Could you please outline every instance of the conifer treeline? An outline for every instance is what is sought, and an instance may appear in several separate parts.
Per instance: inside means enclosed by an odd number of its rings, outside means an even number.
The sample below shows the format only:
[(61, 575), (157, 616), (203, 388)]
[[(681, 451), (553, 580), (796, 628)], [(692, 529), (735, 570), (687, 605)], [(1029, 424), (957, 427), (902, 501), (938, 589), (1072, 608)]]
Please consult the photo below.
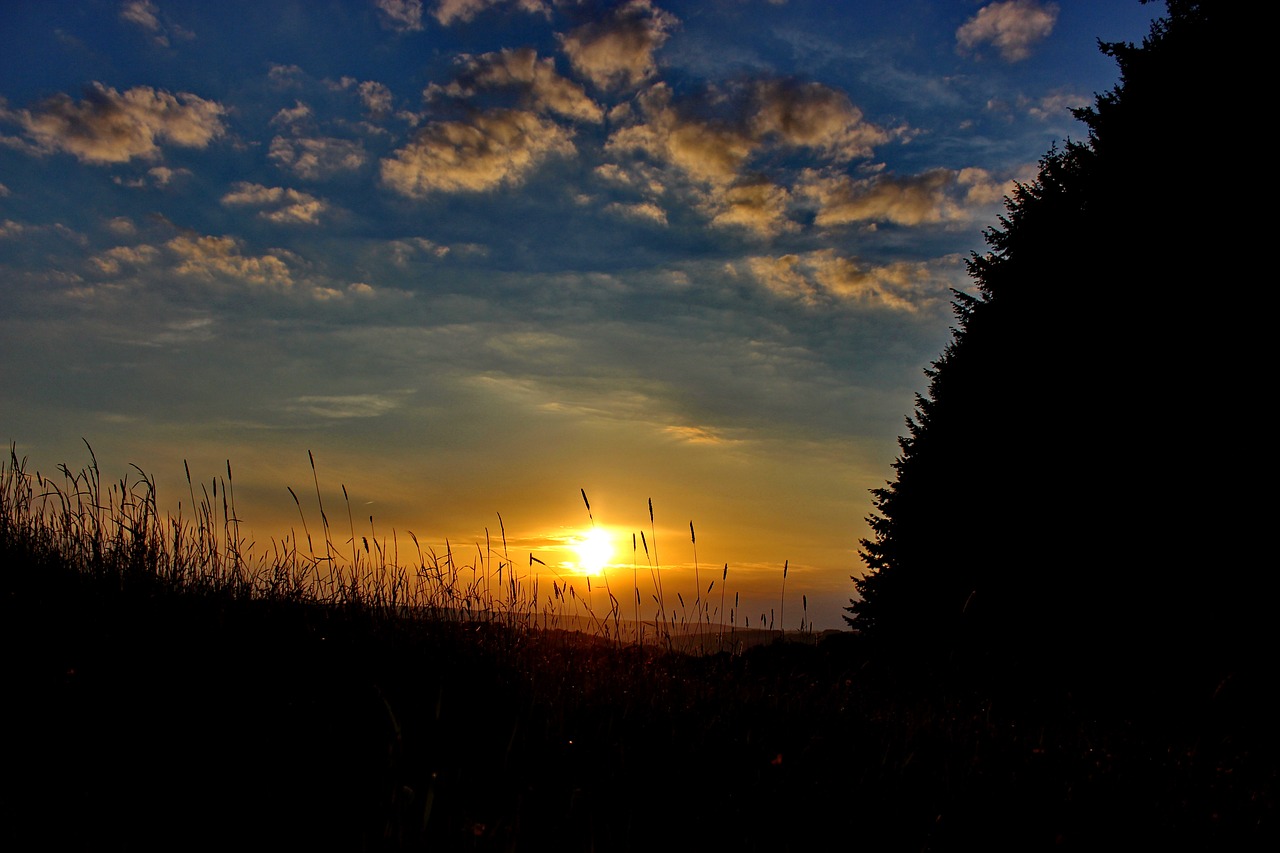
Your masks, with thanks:
[(1249, 498), (1251, 487), (1240, 428), (1256, 398), (1255, 279), (1242, 273), (1241, 228), (1228, 213), (1235, 201), (1223, 173), (1238, 167), (1247, 142), (1231, 91), (1244, 84), (1237, 26), (1247, 23), (1241, 5), (1170, 0), (1142, 44), (1100, 44), (1119, 66), (1120, 83), (1074, 115), (1088, 128), (1088, 141), (1068, 141), (1044, 155), (1035, 181), (1017, 186), (998, 225), (987, 232), (988, 252), (969, 261), (977, 295), (956, 292), (957, 329), (933, 366), (893, 467), (897, 478), (874, 492), (873, 538), (861, 541), (866, 574), (856, 578), (847, 622), (885, 647), (938, 661), (958, 656), (991, 664), (1129, 669), (1184, 665), (1193, 656), (1234, 667), (1263, 641), (1264, 606), (1255, 554), (1261, 511)]

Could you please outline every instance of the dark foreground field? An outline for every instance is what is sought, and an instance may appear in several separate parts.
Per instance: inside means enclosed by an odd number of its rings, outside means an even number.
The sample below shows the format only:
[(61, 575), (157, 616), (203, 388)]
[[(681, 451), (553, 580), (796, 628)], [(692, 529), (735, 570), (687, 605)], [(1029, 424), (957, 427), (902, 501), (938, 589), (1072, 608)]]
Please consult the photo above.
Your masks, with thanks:
[(521, 612), (472, 609), (470, 591), (437, 564), (400, 569), (353, 556), (345, 585), (317, 581), (314, 559), (276, 542), (270, 559), (249, 557), (240, 543), (226, 479), (182, 518), (160, 517), (148, 479), (107, 485), (93, 467), (52, 484), (13, 458), (0, 468), (0, 556), (5, 702), (3, 847), (7, 850), (410, 850), (593, 851), (664, 850), (1241, 849), (1270, 846), (1276, 833), (1275, 673), (1266, 654), (1249, 654), (1250, 665), (1142, 666), (1095, 677), (1087, 667), (1058, 675), (1041, 666), (995, 670), (952, 658), (906, 665), (892, 649), (868, 647), (857, 634), (812, 635), (714, 654), (693, 655), (565, 631), (520, 627)]
[(1170, 689), (1182, 705), (1001, 690), (990, 692), (896, 676), (868, 661), (853, 635), (833, 637), (820, 644), (777, 643), (738, 654), (697, 657), (621, 648), (572, 635), (508, 630), (497, 626), (386, 620), (358, 607), (244, 601), (78, 575), (52, 566), (5, 565), (7, 849), (641, 850), (1012, 849), (1190, 846), (1210, 850), (1259, 845), (1275, 832), (1275, 762), (1269, 722), (1251, 710), (1250, 686), (1229, 683), (1215, 693)]

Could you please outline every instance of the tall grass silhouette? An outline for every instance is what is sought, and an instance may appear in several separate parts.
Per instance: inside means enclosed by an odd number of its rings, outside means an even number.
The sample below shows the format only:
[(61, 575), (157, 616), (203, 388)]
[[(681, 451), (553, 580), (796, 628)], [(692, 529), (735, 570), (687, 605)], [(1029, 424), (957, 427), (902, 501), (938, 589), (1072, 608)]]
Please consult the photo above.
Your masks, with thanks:
[[(85, 442), (90, 462), (79, 472), (60, 464), (57, 479), (29, 472), (12, 444), (3, 472), (0, 512), (11, 536), (94, 575), (111, 576), (126, 582), (146, 578), (179, 590), (199, 590), (246, 599), (302, 601), (335, 606), (358, 606), (386, 616), (445, 622), (495, 623), (511, 628), (573, 630), (594, 634), (617, 644), (654, 643), (671, 650), (715, 652), (743, 647), (734, 612), (724, 614), (729, 564), (722, 570), (720, 606), (713, 615), (708, 602), (716, 581), (702, 588), (694, 522), (689, 522), (693, 583), (689, 599), (676, 589), (677, 610), (667, 598), (652, 498), (647, 501), (648, 529), (632, 533), (632, 605), (629, 620), (607, 569), (596, 583), (590, 576), (571, 576), (530, 553), (522, 564), (509, 553), (504, 518), (497, 514), (500, 548), (486, 535), (469, 558), (462, 557), (447, 538), (440, 552), (423, 545), (411, 530), (403, 534), (411, 547), (402, 553), (399, 531), (379, 532), (373, 515), (357, 524), (346, 484), (340, 484), (346, 523), (339, 534), (325, 500), (315, 456), (307, 451), (313, 504), (289, 484), (284, 488), (294, 506), (298, 525), (261, 548), (245, 539), (235, 503), (231, 462), (226, 462), (225, 475), (197, 481), (184, 461), (186, 497), (171, 514), (159, 507), (155, 480), (134, 464), (123, 479), (105, 481), (92, 448)], [(644, 615), (638, 559), (642, 549), (650, 575), (652, 612)], [(592, 528), (597, 523), (585, 488), (580, 493)], [(603, 587), (603, 610), (594, 605), (596, 586)], [(708, 634), (714, 616), (721, 627)], [(751, 642), (769, 635), (752, 634)]]
[[(1006, 849), (1099, 845), (1123, 837), (1212, 849), (1247, 849), (1277, 826), (1272, 720), (1236, 681), (1204, 695), (1180, 684), (1147, 705), (1113, 709), (1113, 698), (953, 680), (952, 673), (900, 671), (853, 633), (814, 634), (743, 629), (739, 593), (727, 596), (728, 563), (722, 567), (719, 618), (708, 629), (710, 586), (665, 597), (652, 501), (648, 529), (633, 533), (631, 626), (612, 588), (598, 609), (574, 579), (530, 555), (510, 554), (504, 520), (473, 549), (446, 540), (440, 551), (357, 518), (344, 486), (346, 524), (334, 525), (310, 456), (315, 505), (290, 488), (300, 525), (261, 549), (244, 540), (231, 468), (204, 482), (189, 475), (176, 513), (161, 512), (154, 480), (134, 465), (121, 480), (104, 480), (91, 449), (87, 468), (31, 474), (13, 446), (0, 464), (0, 558), (6, 569), (3, 630), (18, 656), (8, 675), (14, 736), (5, 760), (14, 788), (5, 833), (12, 849), (120, 847), (149, 850), (220, 849), (252, 842), (284, 850), (478, 850), (829, 849), (855, 842), (877, 849), (966, 849), (975, 842)], [(638, 598), (640, 550), (655, 581), (651, 612)], [(784, 615), (789, 562), (785, 561), (777, 615)]]

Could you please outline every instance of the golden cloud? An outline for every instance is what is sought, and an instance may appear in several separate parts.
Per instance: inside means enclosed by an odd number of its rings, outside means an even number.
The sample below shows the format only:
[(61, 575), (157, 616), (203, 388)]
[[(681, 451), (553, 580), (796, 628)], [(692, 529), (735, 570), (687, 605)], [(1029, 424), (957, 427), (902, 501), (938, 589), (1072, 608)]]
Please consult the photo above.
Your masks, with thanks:
[(831, 303), (851, 303), (870, 308), (878, 308), (911, 313), (947, 297), (953, 284), (951, 258), (938, 262), (899, 262), (881, 266), (867, 266), (853, 259), (836, 254), (834, 250), (825, 249), (803, 254), (752, 257), (747, 260), (748, 269), (758, 282), (775, 295), (815, 307)]
[(668, 225), (668, 220), (665, 211), (656, 204), (651, 202), (629, 203), (619, 203), (615, 202), (606, 206), (607, 211), (629, 218), (650, 221), (663, 225)]
[(684, 114), (673, 106), (670, 89), (664, 84), (657, 84), (642, 94), (637, 100), (644, 117), (642, 121), (615, 131), (607, 142), (607, 150), (616, 153), (641, 151), (655, 158), (672, 164), (696, 180), (714, 183), (727, 183), (732, 181), (754, 148), (754, 141), (740, 129)]
[(203, 148), (226, 132), (221, 117), (227, 112), (222, 105), (189, 93), (171, 93), (142, 85), (122, 92), (95, 82), (86, 90), (83, 100), (77, 102), (65, 94), (59, 94), (45, 101), (33, 110), (22, 110), (11, 115), (42, 150), (66, 152), (87, 163), (101, 164), (126, 162), (136, 158), (156, 158), (160, 152), (159, 143), (166, 142), (182, 147)]
[(530, 47), (462, 57), (456, 79), (446, 86), (429, 86), (426, 93), (429, 98), (442, 94), (454, 97), (471, 97), (477, 90), (516, 89), (525, 94), (525, 107), (541, 113), (553, 112), (571, 119), (597, 123), (603, 120), (603, 112), (580, 85), (558, 74), (551, 58), (538, 59), (537, 52)]
[(180, 236), (169, 241), (165, 247), (178, 258), (177, 272), (206, 280), (229, 279), (239, 283), (262, 287), (290, 287), (293, 282), (288, 266), (272, 253), (256, 257), (243, 255), (237, 240), (229, 236), (204, 236), (198, 237)]
[(874, 147), (890, 140), (890, 134), (884, 129), (865, 121), (862, 111), (854, 106), (845, 94), (816, 82), (802, 83), (790, 80), (764, 80), (752, 84), (749, 127), (753, 140), (775, 139), (788, 146), (814, 148), (843, 161), (871, 156)]
[(382, 182), (394, 190), (408, 196), (421, 197), (434, 192), (483, 191), (519, 182), (549, 156), (574, 154), (575, 150), (568, 130), (531, 112), (519, 110), (493, 110), (475, 115), (467, 121), (434, 122), (421, 129), (412, 142), (382, 161)]
[(269, 187), (255, 183), (239, 182), (233, 185), (233, 190), (222, 197), (222, 204), (228, 206), (249, 206), (265, 208), (259, 212), (259, 216), (273, 222), (288, 224), (319, 224), (319, 215), (326, 210), (326, 203), (312, 195), (289, 188)]
[(678, 23), (675, 17), (656, 7), (648, 0), (632, 0), (615, 8), (603, 19), (580, 26), (561, 38), (562, 48), (576, 70), (600, 88), (612, 88), (636, 85), (651, 77), (656, 70), (653, 54), (665, 42), (671, 29)]
[(825, 175), (809, 170), (802, 179), (801, 192), (817, 203), (816, 225), (835, 226), (858, 222), (885, 222), (909, 226), (968, 220), (988, 211), (982, 209), (1001, 200), (1010, 188), (1009, 182), (996, 180), (985, 170), (973, 168), (959, 170), (936, 169), (912, 176), (879, 175), (866, 179), (855, 179), (847, 175)]
[(367, 157), (361, 142), (328, 137), (312, 138), (276, 136), (271, 143), (268, 156), (279, 166), (288, 169), (300, 177), (309, 180), (321, 179), (342, 171), (350, 171), (358, 169), (366, 163)]
[(159, 252), (155, 247), (143, 244), (136, 246), (117, 246), (90, 259), (90, 263), (100, 274), (112, 276), (118, 275), (124, 265), (135, 266), (144, 266), (150, 263), (158, 256)]
[(509, 3), (517, 8), (527, 12), (550, 16), (550, 6), (543, 0), (438, 0), (432, 14), (441, 25), (448, 26), (456, 22), (467, 22), (471, 20), (484, 9), (505, 3)]
[(769, 237), (783, 232), (797, 230), (800, 226), (786, 218), (791, 195), (785, 188), (763, 179), (756, 179), (739, 182), (712, 194), (706, 205), (712, 214), (711, 225), (720, 227), (733, 226), (742, 227), (759, 235)]
[(1056, 24), (1059, 8), (1056, 3), (1042, 3), (1035, 0), (1004, 0), (984, 7), (956, 31), (958, 48), (963, 52), (970, 52), (984, 44), (992, 44), (1006, 61), (1018, 61), (1029, 57), (1031, 45), (1049, 36)]

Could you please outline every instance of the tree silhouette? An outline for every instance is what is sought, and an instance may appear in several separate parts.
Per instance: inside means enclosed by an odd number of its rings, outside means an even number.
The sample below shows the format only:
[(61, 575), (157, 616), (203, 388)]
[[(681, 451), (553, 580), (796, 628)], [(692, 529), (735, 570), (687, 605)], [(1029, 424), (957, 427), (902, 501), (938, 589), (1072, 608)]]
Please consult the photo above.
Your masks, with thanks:
[(1043, 156), (1036, 180), (1016, 187), (997, 226), (985, 234), (990, 251), (968, 262), (978, 295), (956, 293), (953, 338), (932, 366), (894, 465), (896, 479), (874, 493), (873, 537), (861, 541), (865, 569), (845, 617), (851, 626), (893, 650), (1016, 664), (1130, 667), (1257, 646), (1261, 612), (1249, 546), (1258, 510), (1247, 507), (1239, 424), (1257, 392), (1249, 387), (1257, 374), (1238, 298), (1248, 292), (1230, 248), (1242, 232), (1224, 213), (1223, 167), (1239, 157), (1238, 115), (1226, 94), (1238, 84), (1234, 20), (1245, 16), (1239, 5), (1170, 1), (1142, 44), (1100, 44), (1119, 63), (1120, 83), (1074, 115), (1089, 129), (1087, 142), (1068, 141)]

